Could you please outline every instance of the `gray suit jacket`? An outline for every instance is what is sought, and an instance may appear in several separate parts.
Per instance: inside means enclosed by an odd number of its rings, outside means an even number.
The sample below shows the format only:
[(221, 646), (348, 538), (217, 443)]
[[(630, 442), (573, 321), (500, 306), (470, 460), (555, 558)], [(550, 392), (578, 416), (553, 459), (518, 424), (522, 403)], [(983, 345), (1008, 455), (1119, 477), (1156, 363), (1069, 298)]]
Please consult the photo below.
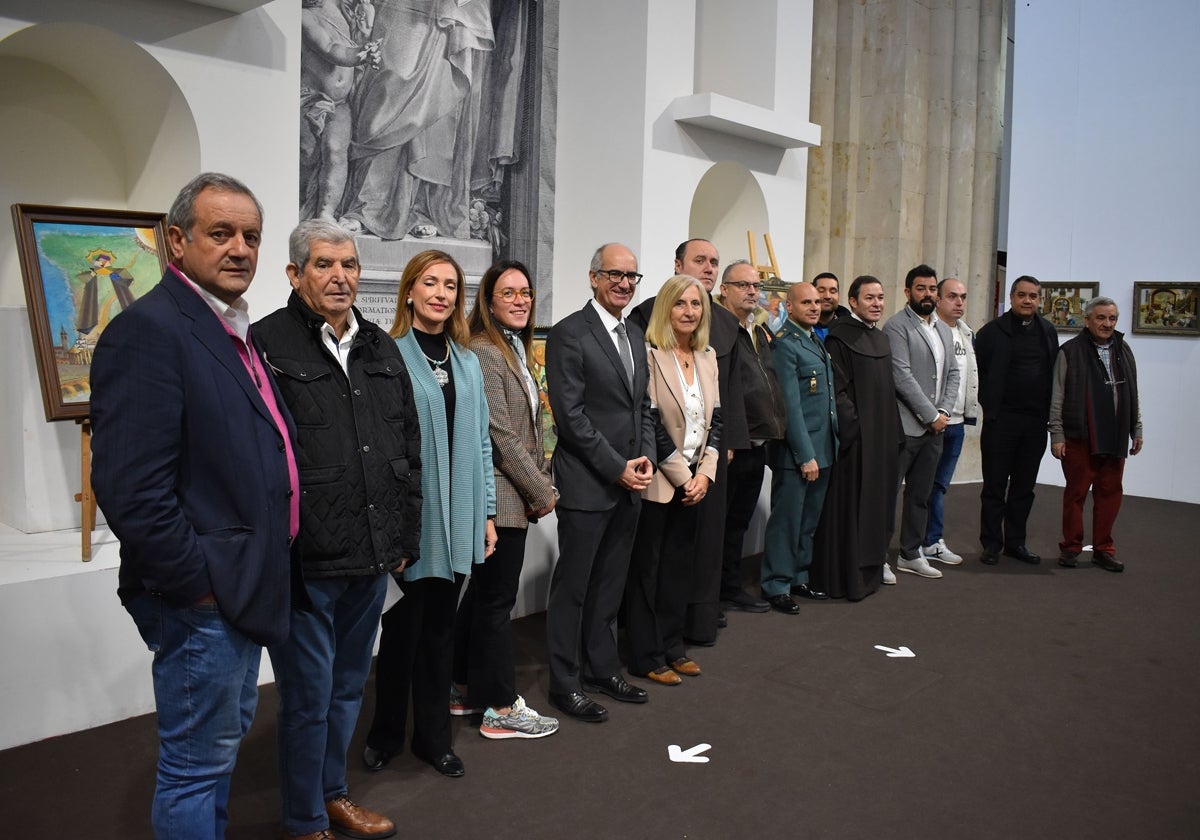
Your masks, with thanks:
[(941, 340), (944, 356), (944, 373), (941, 389), (937, 388), (937, 371), (931, 336), (910, 306), (906, 306), (888, 320), (882, 328), (889, 341), (892, 355), (893, 375), (903, 428), (906, 435), (912, 437), (924, 435), (940, 409), (950, 414), (957, 396), (960, 373), (955, 361), (953, 337), (947, 324), (935, 320), (936, 333)]
[(635, 368), (632, 388), (612, 339), (590, 301), (580, 310), (562, 319), (550, 330), (546, 346), (547, 387), (557, 433), (557, 442), (552, 461), (555, 482), (560, 494), (559, 507), (593, 512), (611, 509), (624, 494), (641, 497), (616, 483), (630, 460), (643, 456), (656, 463), (655, 435), (648, 391), (649, 376), (644, 335), (640, 327), (625, 319)]

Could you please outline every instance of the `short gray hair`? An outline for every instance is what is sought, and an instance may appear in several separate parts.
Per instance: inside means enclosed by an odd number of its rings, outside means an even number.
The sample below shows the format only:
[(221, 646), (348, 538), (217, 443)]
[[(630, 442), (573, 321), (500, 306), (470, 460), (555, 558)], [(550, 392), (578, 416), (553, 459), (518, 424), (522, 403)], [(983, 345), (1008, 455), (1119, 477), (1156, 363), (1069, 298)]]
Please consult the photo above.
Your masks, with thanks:
[(753, 268), (753, 264), (747, 259), (738, 259), (729, 263), (722, 272), (721, 281), (722, 284), (726, 283), (731, 272), (736, 266), (743, 265), (749, 265)]
[(1098, 296), (1087, 301), (1082, 304), (1082, 310), (1085, 317), (1089, 317), (1092, 313), (1094, 309), (1100, 306), (1112, 306), (1116, 308), (1119, 316), (1119, 307), (1115, 301), (1110, 297)]
[(309, 260), (312, 242), (324, 242), (335, 245), (349, 242), (354, 245), (356, 261), (358, 257), (356, 241), (353, 235), (331, 220), (318, 218), (312, 218), (300, 222), (289, 236), (289, 261), (302, 270)]
[(175, 199), (167, 215), (166, 221), (167, 227), (177, 227), (182, 230), (187, 240), (191, 241), (191, 230), (196, 221), (195, 204), (200, 193), (207, 189), (244, 195), (252, 199), (255, 205), (261, 226), (264, 214), (261, 203), (246, 185), (231, 176), (220, 173), (209, 172), (198, 175), (183, 187)]
[(610, 242), (602, 245), (597, 248), (592, 257), (589, 268), (591, 272), (595, 273), (601, 270), (603, 253), (608, 247), (620, 244), (616, 242)]

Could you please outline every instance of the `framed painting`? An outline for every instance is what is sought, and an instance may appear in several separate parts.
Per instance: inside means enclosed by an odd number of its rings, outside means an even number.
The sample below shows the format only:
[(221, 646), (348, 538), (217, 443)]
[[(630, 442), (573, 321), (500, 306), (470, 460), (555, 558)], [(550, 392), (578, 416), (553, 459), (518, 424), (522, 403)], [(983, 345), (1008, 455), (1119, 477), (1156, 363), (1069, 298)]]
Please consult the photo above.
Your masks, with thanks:
[(761, 324), (773, 335), (782, 327), (788, 316), (785, 304), (787, 298), (788, 290), (792, 284), (784, 282), (774, 277), (770, 281), (763, 281), (759, 295), (759, 307), (754, 314), (755, 321)]
[(541, 429), (543, 436), (544, 455), (547, 460), (552, 457), (557, 439), (553, 416), (549, 401), (546, 377), (546, 339), (550, 328), (536, 326), (532, 342), (530, 365), (539, 392)]
[(1136, 281), (1133, 290), (1134, 299), (1132, 329), (1134, 333), (1196, 337), (1200, 336), (1200, 321), (1198, 307), (1200, 295), (1200, 283), (1171, 283), (1147, 281)]
[(97, 340), (110, 320), (157, 284), (167, 266), (165, 214), (155, 213), (17, 204), (12, 209), (46, 420), (85, 419), (90, 411), (90, 362)]
[(1099, 295), (1099, 284), (1095, 282), (1042, 282), (1041, 305), (1040, 314), (1052, 323), (1058, 331), (1078, 331), (1084, 327), (1083, 304), (1092, 298)]

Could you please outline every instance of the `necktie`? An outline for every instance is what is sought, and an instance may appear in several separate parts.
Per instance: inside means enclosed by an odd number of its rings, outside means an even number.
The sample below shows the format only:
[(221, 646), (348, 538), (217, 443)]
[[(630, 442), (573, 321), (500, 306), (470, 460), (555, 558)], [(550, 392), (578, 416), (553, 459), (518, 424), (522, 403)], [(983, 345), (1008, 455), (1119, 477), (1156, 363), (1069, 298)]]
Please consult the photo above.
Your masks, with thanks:
[(621, 360), (625, 368), (628, 379), (632, 389), (634, 374), (634, 365), (630, 345), (628, 340), (626, 327), (623, 321), (615, 327), (617, 335), (619, 352)]

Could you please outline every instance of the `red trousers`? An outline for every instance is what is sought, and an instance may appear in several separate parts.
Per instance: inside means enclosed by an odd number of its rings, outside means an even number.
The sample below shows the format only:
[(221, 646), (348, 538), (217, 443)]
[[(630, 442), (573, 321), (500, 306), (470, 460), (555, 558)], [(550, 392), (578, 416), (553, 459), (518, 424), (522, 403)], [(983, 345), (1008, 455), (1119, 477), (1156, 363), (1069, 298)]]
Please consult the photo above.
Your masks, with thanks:
[(1122, 482), (1125, 458), (1108, 456), (1092, 455), (1088, 441), (1067, 439), (1061, 464), (1065, 479), (1062, 520), (1063, 540), (1059, 545), (1062, 552), (1075, 555), (1082, 550), (1084, 537), (1083, 507), (1090, 488), (1093, 496), (1092, 551), (1102, 551), (1115, 555), (1112, 530), (1124, 496)]

